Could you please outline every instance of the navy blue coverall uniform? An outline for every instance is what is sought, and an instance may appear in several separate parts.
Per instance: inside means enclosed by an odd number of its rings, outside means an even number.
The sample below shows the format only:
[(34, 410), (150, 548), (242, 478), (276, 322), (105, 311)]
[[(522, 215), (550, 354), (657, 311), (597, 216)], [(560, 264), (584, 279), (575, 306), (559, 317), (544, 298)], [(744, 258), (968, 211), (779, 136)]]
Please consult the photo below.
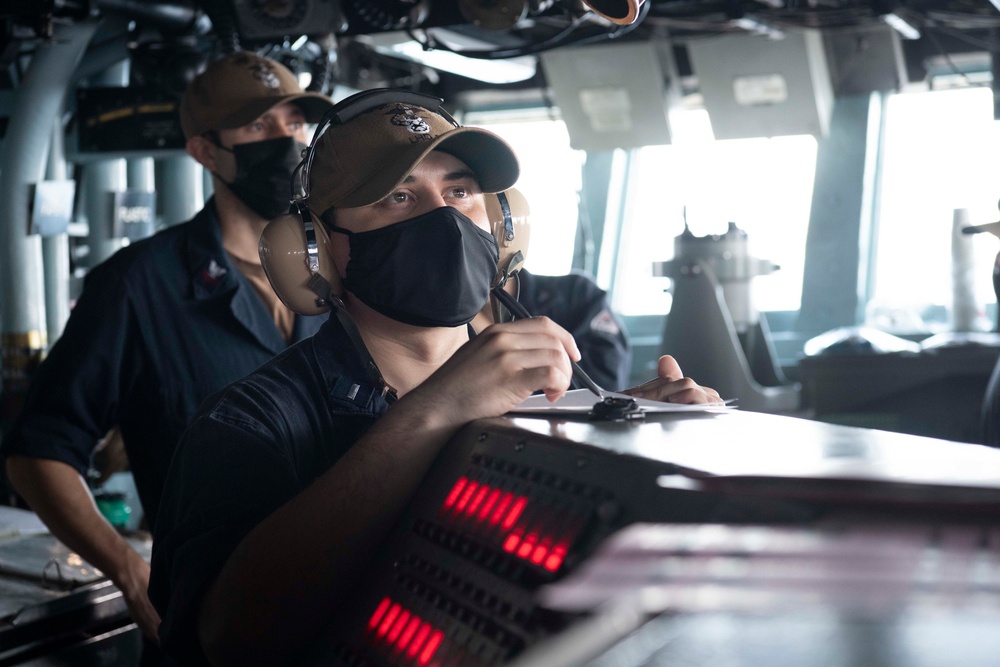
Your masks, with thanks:
[[(254, 370), (289, 346), (251, 283), (235, 267), (222, 246), (221, 233), (213, 199), (193, 219), (124, 248), (88, 274), (82, 296), (74, 308), (64, 332), (34, 377), (23, 410), (2, 443), (4, 456), (15, 454), (62, 461), (85, 474), (97, 443), (113, 426), (119, 425), (139, 496), (151, 528), (155, 522), (166, 474), (176, 443), (205, 398)], [(327, 317), (296, 317), (292, 343), (313, 335)]]

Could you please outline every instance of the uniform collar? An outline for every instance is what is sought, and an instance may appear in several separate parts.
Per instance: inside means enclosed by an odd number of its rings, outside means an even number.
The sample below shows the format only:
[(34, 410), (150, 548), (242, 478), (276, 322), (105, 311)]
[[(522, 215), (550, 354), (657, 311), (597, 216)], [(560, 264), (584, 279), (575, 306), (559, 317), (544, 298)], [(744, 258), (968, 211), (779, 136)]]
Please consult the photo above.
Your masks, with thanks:
[(366, 413), (378, 415), (386, 411), (389, 406), (372, 382), (362, 359), (362, 355), (356, 350), (350, 337), (336, 317), (331, 316), (311, 339), (328, 398), (341, 411)]
[[(253, 288), (231, 261), (222, 244), (221, 228), (214, 196), (192, 221), (187, 250), (193, 297), (198, 301), (229, 297), (230, 313), (256, 340), (273, 354), (281, 352), (287, 345), (270, 314)], [(297, 318), (296, 331), (299, 323)]]

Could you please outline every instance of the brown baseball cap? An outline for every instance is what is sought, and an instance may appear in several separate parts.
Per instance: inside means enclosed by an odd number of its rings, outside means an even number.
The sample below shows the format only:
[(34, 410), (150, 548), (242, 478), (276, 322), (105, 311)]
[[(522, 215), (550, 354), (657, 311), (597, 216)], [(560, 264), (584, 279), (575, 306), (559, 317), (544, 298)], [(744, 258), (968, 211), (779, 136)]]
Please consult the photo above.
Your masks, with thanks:
[[(500, 137), (484, 129), (458, 126), (447, 114), (413, 103), (407, 91), (385, 90), (360, 93), (339, 103), (336, 109), (343, 109), (356, 97), (382, 93), (376, 106), (362, 111), (343, 122), (333, 122), (318, 140), (310, 172), (310, 206), (316, 213), (323, 213), (333, 207), (357, 207), (373, 204), (391, 193), (430, 152), (436, 150), (450, 154), (461, 160), (472, 170), (485, 193), (499, 192), (513, 186), (519, 175), (518, 161), (511, 147)], [(401, 101), (392, 101), (395, 95)]]
[(293, 101), (302, 108), (309, 122), (317, 122), (333, 104), (332, 100), (321, 94), (303, 91), (293, 73), (278, 62), (251, 52), (236, 52), (209, 64), (205, 71), (192, 81), (181, 100), (179, 117), (186, 139), (212, 130), (233, 129), (246, 125), (276, 105)]

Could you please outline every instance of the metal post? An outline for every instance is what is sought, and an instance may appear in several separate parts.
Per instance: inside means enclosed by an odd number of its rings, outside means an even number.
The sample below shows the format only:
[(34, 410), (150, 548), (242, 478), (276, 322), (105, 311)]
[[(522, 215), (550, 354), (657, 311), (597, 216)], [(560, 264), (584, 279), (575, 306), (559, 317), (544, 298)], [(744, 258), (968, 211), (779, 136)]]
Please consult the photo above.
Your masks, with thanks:
[[(113, 228), (114, 210), (112, 193), (125, 191), (127, 182), (125, 159), (115, 158), (90, 162), (83, 167), (84, 207), (88, 225), (88, 240), (89, 252), (87, 264), (91, 268), (106, 260), (122, 247), (121, 239), (115, 237)], [(94, 85), (123, 86), (127, 84), (127, 62), (122, 62), (90, 80)]]
[[(44, 278), (45, 307), (48, 343), (53, 344), (61, 335), (70, 313), (70, 275), (69, 238), (67, 232), (43, 238), (42, 243)], [(62, 118), (57, 117), (53, 124), (52, 137), (46, 174), (46, 180), (65, 180), (67, 176)]]
[(152, 158), (135, 158), (127, 160), (127, 184), (129, 189), (133, 189), (151, 192), (155, 191), (154, 174), (154, 162)]
[[(46, 334), (41, 245), (40, 237), (28, 235), (28, 211), (32, 185), (43, 178), (53, 124), (60, 111), (69, 81), (97, 27), (97, 22), (84, 21), (57, 27), (54, 39), (38, 48), (20, 86), (0, 154), (0, 252), (3, 256), (0, 266), (0, 349), (2, 353), (2, 383), (5, 394), (18, 393), (25, 387), (33, 369), (45, 354)], [(11, 416), (6, 408), (3, 416)]]
[[(127, 186), (129, 190), (149, 192), (156, 192), (155, 179), (155, 166), (153, 158), (133, 158), (127, 160)], [(150, 233), (155, 232), (155, 224), (151, 226)]]
[(171, 226), (189, 220), (199, 211), (205, 201), (202, 168), (194, 159), (186, 155), (166, 158), (157, 162), (159, 186), (158, 190), (162, 213), (162, 226)]

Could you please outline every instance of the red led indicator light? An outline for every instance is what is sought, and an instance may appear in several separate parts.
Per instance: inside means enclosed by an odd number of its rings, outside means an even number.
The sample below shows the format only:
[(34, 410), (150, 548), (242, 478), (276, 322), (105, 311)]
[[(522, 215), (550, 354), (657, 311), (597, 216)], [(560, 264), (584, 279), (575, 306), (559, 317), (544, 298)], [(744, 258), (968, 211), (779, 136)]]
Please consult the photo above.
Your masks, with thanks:
[(490, 491), (490, 487), (483, 485), (479, 489), (468, 508), (468, 512), (471, 516), (475, 514), (486, 495)]
[(370, 630), (374, 630), (385, 612), (389, 607), (391, 603), (390, 598), (386, 597), (381, 601), (369, 621), (368, 626)]
[(491, 510), (501, 496), (501, 492), (497, 489), (493, 489), (481, 509), (478, 518), (480, 522), (486, 521)]
[(549, 555), (545, 560), (543, 566), (548, 570), (554, 572), (559, 569), (566, 555), (566, 549), (565, 545), (558, 545), (554, 547)]
[(467, 483), (469, 481), (465, 477), (458, 479), (446, 498), (443, 505), (444, 509), (449, 509), (454, 505), (459, 495)]
[(500, 503), (490, 520), (490, 522), (495, 524), (499, 522), (515, 497), (510, 493), (505, 493), (502, 497)]
[(444, 636), (441, 631), (434, 631), (423, 650), (421, 652), (418, 661), (420, 665), (427, 665), (440, 645), (443, 640)]
[(410, 613), (404, 610), (398, 617), (387, 637), (387, 641), (390, 643), (396, 643), (405, 626), (410, 619)]
[(508, 530), (512, 528), (522, 513), (527, 503), (527, 499), (523, 497), (518, 497), (505, 517), (500, 527), (504, 530)]
[(388, 646), (403, 655), (416, 660), (419, 665), (428, 665), (445, 638), (443, 633), (417, 616), (386, 597), (378, 605), (368, 623), (369, 629)]
[(420, 617), (413, 616), (400, 637), (397, 645), (397, 649), (402, 652), (406, 650), (421, 623)]
[(460, 512), (464, 511), (472, 495), (480, 485), (476, 482), (470, 482), (466, 487), (459, 500), (455, 508)]
[[(528, 498), (471, 480), (462, 476), (455, 483), (444, 500), (443, 509), (466, 515), (479, 523), (490, 522), (501, 534), (503, 551), (551, 572), (556, 572), (565, 560), (568, 547), (566, 542), (553, 546), (553, 536), (539, 536), (536, 532), (524, 536), (525, 524), (518, 526), (518, 521), (524, 518), (528, 503)], [(412, 647), (428, 638), (421, 627), (408, 635), (404, 630), (405, 618), (395, 625), (399, 611), (388, 607), (388, 601), (384, 599), (369, 622), (371, 628), (377, 627), (380, 634), (394, 632), (391, 641), (405, 637), (411, 657), (415, 657), (420, 650)], [(550, 520), (542, 522), (555, 524), (568, 517), (563, 514), (553, 517), (551, 511), (543, 512), (543, 516), (548, 516)], [(567, 532), (575, 532), (571, 525)], [(567, 531), (561, 535), (565, 539)]]
[(388, 632), (401, 610), (401, 606), (397, 604), (393, 604), (386, 614), (377, 631), (378, 637), (384, 637)]
[(529, 534), (517, 549), (516, 554), (519, 558), (526, 559), (530, 556), (534, 548), (537, 538), (536, 534)]
[(432, 629), (430, 625), (426, 623), (423, 623), (418, 630), (414, 639), (407, 652), (407, 655), (412, 658), (417, 655), (430, 633)]

